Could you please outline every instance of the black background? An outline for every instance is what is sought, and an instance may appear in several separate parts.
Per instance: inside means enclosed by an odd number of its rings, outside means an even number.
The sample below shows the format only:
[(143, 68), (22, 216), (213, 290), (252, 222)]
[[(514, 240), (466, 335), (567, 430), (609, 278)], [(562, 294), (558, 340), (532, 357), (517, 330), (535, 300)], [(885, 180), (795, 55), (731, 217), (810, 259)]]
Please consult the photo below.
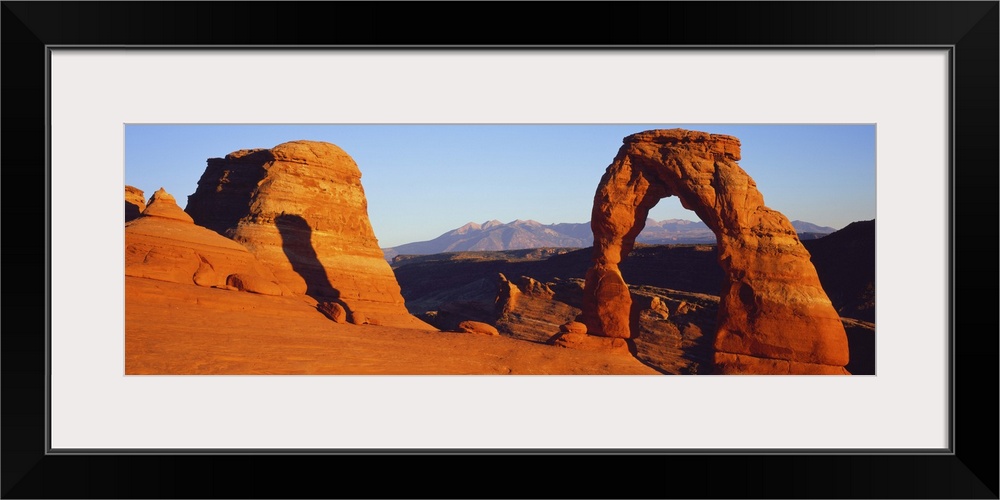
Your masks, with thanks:
[[(998, 2), (729, 2), (388, 3), (2, 2), (2, 154), (5, 235), (3, 258), (8, 265), (2, 336), (2, 494), (4, 498), (121, 498), (485, 497), (858, 498), (998, 498), (998, 321), (997, 317), (998, 113)], [(552, 45), (768, 45), (809, 48), (816, 45), (954, 46), (954, 151), (952, 220), (953, 252), (954, 454), (896, 455), (861, 454), (711, 455), (489, 453), (470, 455), (433, 453), (325, 455), (133, 454), (45, 455), (45, 358), (47, 280), (39, 279), (47, 265), (45, 63), (47, 45), (91, 45), (243, 46), (248, 45)], [(594, 423), (594, 432), (628, 432), (628, 421), (617, 424)]]

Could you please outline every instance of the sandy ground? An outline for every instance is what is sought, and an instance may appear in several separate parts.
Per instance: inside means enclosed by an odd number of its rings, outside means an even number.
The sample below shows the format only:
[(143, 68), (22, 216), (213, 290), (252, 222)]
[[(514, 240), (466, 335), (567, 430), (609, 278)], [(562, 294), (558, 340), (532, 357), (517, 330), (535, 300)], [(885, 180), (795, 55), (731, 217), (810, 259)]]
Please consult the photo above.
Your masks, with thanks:
[(125, 338), (126, 374), (380, 374), (403, 375), (436, 374), (596, 374), (659, 374), (628, 353), (580, 350), (481, 334), (423, 331), (368, 325), (337, 324), (328, 319), (299, 297), (272, 297), (126, 276)]

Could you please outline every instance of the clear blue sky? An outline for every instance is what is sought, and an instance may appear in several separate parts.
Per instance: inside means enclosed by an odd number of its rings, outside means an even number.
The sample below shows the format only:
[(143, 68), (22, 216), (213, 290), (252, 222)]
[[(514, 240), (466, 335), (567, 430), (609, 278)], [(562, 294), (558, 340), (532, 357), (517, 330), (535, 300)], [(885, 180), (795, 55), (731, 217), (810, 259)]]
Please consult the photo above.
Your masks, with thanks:
[[(742, 167), (754, 178), (767, 206), (782, 212), (791, 220), (801, 220), (839, 229), (854, 221), (876, 218), (875, 125), (729, 125), (641, 124), (637, 125), (125, 125), (125, 182), (150, 194), (162, 186), (184, 207), (206, 166), (206, 158), (220, 157), (239, 149), (272, 147), (287, 141), (303, 139), (335, 143), (352, 156), (359, 165), (369, 206), (369, 215), (381, 248), (429, 239), (470, 222), (535, 220), (544, 224), (588, 221), (597, 184), (627, 135), (656, 128), (680, 128), (732, 135), (742, 140)], [(675, 218), (698, 220), (673, 197), (662, 200), (649, 214), (656, 220)]]

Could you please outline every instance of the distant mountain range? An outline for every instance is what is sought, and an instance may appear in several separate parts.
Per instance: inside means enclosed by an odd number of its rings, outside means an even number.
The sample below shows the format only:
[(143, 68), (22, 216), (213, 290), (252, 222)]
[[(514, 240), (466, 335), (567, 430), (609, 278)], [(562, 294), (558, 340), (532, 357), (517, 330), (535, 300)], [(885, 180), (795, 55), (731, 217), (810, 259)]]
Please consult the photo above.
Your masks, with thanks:
[[(390, 260), (397, 255), (424, 255), (448, 252), (475, 251), (497, 251), (549, 247), (583, 248), (593, 245), (593, 237), (590, 223), (560, 223), (547, 225), (531, 220), (516, 220), (508, 223), (492, 220), (481, 224), (472, 222), (427, 241), (410, 243), (390, 248), (382, 248), (386, 259)], [(659, 221), (647, 219), (645, 227), (636, 239), (638, 243), (657, 244), (681, 244), (716, 243), (716, 236), (703, 222), (674, 219)], [(836, 231), (836, 229), (796, 220), (791, 223), (802, 239), (814, 239)]]

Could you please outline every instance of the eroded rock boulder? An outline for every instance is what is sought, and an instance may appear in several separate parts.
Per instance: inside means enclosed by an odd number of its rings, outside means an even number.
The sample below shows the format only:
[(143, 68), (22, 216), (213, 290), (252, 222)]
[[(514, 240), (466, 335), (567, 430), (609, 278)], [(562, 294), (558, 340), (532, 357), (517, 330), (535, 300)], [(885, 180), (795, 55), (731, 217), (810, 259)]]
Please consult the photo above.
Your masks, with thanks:
[(335, 302), (321, 302), (316, 305), (318, 310), (328, 318), (336, 323), (343, 324), (347, 323), (347, 312), (343, 306)]
[(339, 302), (350, 312), (363, 309), (369, 322), (407, 328), (435, 329), (408, 313), (393, 272), (385, 260), (368, 218), (366, 197), (361, 184), (361, 172), (352, 158), (339, 147), (325, 142), (293, 141), (272, 148), (234, 151), (224, 158), (210, 159), (196, 191), (189, 197), (187, 211), (196, 222), (231, 238), (247, 248), (295, 293), (307, 295), (319, 302)]
[(575, 321), (571, 321), (560, 325), (559, 332), (562, 333), (570, 333), (583, 334), (587, 333), (587, 329), (586, 325), (580, 322)]
[(677, 196), (684, 207), (695, 212), (718, 237), (718, 260), (726, 276), (719, 305), (715, 360), (717, 373), (844, 373), (848, 358), (847, 337), (839, 317), (822, 288), (814, 268), (791, 223), (784, 215), (765, 206), (763, 197), (752, 178), (735, 163), (740, 159), (740, 142), (735, 137), (674, 129), (646, 131), (626, 137), (622, 147), (602, 178), (595, 196), (591, 222), (594, 235), (593, 265), (587, 273), (582, 318), (592, 335), (628, 339), (631, 297), (617, 265), (631, 252), (636, 236), (642, 231), (649, 211), (662, 197)]
[(370, 324), (366, 314), (359, 311), (353, 311), (350, 316), (350, 321), (352, 324), (359, 325)]
[(500, 334), (496, 328), (486, 323), (474, 321), (463, 321), (458, 326), (459, 331), (467, 333), (474, 333), (495, 336), (499, 336)]

